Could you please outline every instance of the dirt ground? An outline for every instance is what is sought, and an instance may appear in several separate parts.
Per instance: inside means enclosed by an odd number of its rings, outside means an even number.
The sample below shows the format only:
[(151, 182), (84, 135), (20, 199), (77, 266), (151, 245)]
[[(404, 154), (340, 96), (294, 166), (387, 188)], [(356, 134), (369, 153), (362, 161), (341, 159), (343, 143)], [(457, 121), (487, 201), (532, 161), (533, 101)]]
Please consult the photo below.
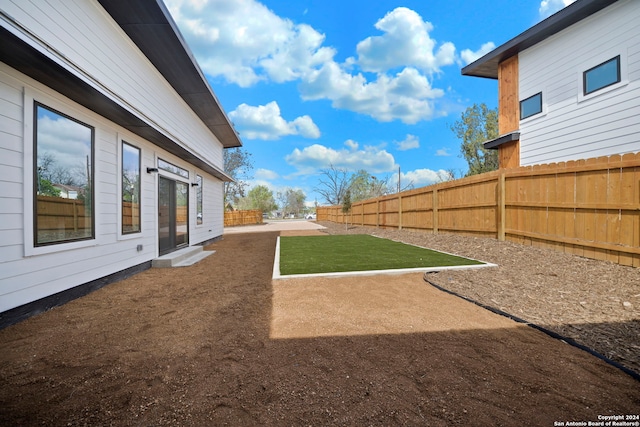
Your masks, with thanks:
[[(640, 382), (583, 351), (432, 287), (418, 274), (340, 279), (299, 279), (271, 280), (277, 232), (228, 235), (206, 248), (217, 252), (194, 266), (174, 269), (151, 269), (21, 323), (0, 331), (0, 425), (230, 425), (234, 426), (383, 425), (430, 425), (553, 426), (555, 421), (597, 421), (599, 415), (636, 415), (640, 406)], [(507, 293), (509, 280), (518, 280), (504, 266), (489, 274), (475, 270), (473, 274), (488, 274), (496, 295)], [(478, 289), (484, 281), (473, 281), (460, 272), (434, 274), (437, 283), (473, 283)], [(483, 252), (477, 258), (495, 262), (477, 241), (467, 251)], [(637, 322), (638, 295), (631, 306), (631, 321), (619, 316), (619, 322)], [(578, 276), (568, 292), (579, 292), (583, 276)], [(628, 296), (610, 291), (623, 301)], [(584, 267), (577, 258), (576, 271)], [(632, 269), (630, 279), (639, 278)], [(595, 303), (586, 295), (587, 305)]]
[(336, 234), (352, 233), (359, 234), (365, 233), (465, 256), (497, 264), (498, 268), (488, 268), (479, 270), (447, 271), (428, 275), (428, 280), (446, 289), (550, 330), (571, 339), (640, 374), (640, 269), (548, 250), (493, 239), (444, 234), (433, 235), (422, 232), (350, 226), (346, 232), (344, 225), (324, 222), (325, 233)]

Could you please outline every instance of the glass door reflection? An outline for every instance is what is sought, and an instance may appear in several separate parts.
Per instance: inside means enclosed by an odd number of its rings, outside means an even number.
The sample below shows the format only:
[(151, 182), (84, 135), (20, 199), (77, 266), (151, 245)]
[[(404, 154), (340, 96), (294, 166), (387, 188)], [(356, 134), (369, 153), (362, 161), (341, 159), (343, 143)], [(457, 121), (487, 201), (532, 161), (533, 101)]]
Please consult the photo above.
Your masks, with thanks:
[(159, 251), (160, 255), (166, 254), (182, 247), (188, 246), (188, 184), (176, 181), (161, 176), (159, 177), (158, 198), (158, 231)]

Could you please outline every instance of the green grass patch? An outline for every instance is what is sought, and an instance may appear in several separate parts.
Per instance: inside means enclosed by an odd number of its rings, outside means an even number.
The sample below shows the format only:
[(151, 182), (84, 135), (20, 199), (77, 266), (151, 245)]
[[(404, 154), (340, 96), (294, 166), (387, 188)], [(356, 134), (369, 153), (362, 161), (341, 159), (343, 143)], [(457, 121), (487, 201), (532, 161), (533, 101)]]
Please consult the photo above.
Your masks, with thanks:
[(478, 265), (483, 263), (478, 261), (389, 240), (366, 235), (334, 235), (330, 236), (280, 236), (280, 275), (307, 274), (413, 268), (423, 268), (466, 265)]

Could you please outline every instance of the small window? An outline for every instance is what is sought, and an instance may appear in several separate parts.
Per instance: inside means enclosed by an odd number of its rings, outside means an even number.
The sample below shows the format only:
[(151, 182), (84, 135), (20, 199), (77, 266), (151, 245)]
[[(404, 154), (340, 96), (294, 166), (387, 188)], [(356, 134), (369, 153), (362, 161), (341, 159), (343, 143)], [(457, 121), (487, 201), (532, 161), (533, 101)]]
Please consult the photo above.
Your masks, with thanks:
[(533, 116), (542, 112), (542, 93), (540, 92), (524, 100), (520, 101), (520, 120)]
[(141, 168), (141, 160), (140, 149), (123, 141), (122, 144), (122, 198), (121, 202), (122, 216), (122, 234), (137, 233), (141, 231), (140, 210), (140, 184), (141, 176), (140, 172)]
[(201, 175), (196, 175), (196, 205), (197, 219), (196, 224), (199, 225), (203, 224), (203, 179)]
[(180, 167), (168, 162), (161, 159), (158, 159), (158, 168), (163, 170), (180, 176), (184, 178), (189, 178), (189, 172), (186, 170)]
[(621, 81), (620, 55), (596, 66), (588, 70), (583, 73), (583, 89), (584, 95), (586, 95), (617, 83)]
[(94, 144), (94, 128), (40, 104), (35, 102), (34, 153), (34, 246), (43, 246), (81, 240), (94, 239), (94, 170), (93, 166)]

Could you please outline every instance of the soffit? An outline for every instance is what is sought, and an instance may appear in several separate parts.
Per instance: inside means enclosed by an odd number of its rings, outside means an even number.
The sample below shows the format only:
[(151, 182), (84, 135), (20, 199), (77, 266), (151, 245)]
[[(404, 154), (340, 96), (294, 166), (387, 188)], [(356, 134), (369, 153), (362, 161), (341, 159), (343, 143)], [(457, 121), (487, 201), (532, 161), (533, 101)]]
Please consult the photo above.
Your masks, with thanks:
[(223, 181), (234, 181), (221, 170), (198, 157), (128, 110), (111, 98), (43, 53), (31, 46), (4, 27), (0, 27), (0, 60), (15, 69), (115, 123), (137, 135), (153, 143), (159, 147), (189, 162)]
[(110, 15), (197, 115), (218, 138), (225, 148), (240, 147), (242, 143), (199, 67), (190, 49), (184, 40), (170, 14), (161, 0), (97, 0)]

